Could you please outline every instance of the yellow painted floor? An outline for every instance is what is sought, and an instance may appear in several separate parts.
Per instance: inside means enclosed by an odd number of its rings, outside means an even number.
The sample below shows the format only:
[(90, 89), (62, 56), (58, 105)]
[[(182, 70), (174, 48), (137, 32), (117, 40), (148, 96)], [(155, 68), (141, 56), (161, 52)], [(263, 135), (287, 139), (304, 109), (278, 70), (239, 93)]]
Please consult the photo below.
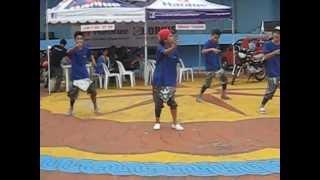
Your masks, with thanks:
[[(178, 119), (183, 122), (218, 121), (236, 121), (255, 118), (268, 117), (280, 117), (280, 97), (274, 97), (267, 105), (267, 114), (262, 115), (257, 111), (263, 96), (241, 95), (228, 95), (233, 99), (224, 102), (245, 113), (244, 115), (226, 109), (218, 105), (206, 102), (198, 104), (193, 96), (198, 94), (204, 78), (196, 78), (194, 82), (184, 81), (181, 87), (177, 88), (176, 99), (178, 106)], [(132, 88), (127, 85), (120, 89), (98, 89), (98, 103), (100, 110), (103, 114), (98, 116), (93, 113), (93, 108), (89, 96), (85, 93), (81, 93), (75, 105), (75, 116), (81, 119), (87, 119), (87, 118), (103, 120), (110, 120), (124, 122), (140, 122), (154, 120), (154, 107), (151, 94), (151, 86), (147, 86), (139, 85)], [(66, 93), (56, 93), (41, 99), (41, 108), (49, 111), (53, 113), (64, 114), (68, 109), (69, 101)], [(263, 95), (267, 86), (266, 81), (258, 82), (248, 82), (245, 78), (233, 85), (229, 85), (228, 88), (230, 92), (238, 93), (257, 94)], [(171, 122), (171, 118), (169, 109), (166, 105), (162, 112), (161, 117), (162, 122)], [(213, 82), (214, 87), (207, 90), (205, 94), (210, 94), (218, 98), (220, 94), (215, 94), (220, 88), (216, 79)], [(279, 89), (275, 95), (280, 95)]]

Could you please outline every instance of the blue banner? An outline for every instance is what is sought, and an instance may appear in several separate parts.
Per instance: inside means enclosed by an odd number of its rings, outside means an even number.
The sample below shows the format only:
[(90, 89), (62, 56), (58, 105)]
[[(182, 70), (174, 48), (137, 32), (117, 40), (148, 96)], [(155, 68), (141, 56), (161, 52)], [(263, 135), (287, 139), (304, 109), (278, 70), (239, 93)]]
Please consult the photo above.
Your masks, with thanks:
[(195, 19), (208, 20), (206, 19), (210, 19), (231, 18), (232, 14), (231, 13), (231, 9), (227, 9), (223, 10), (216, 10), (212, 11), (208, 10), (148, 10), (147, 13), (147, 19), (150, 20), (178, 20)]

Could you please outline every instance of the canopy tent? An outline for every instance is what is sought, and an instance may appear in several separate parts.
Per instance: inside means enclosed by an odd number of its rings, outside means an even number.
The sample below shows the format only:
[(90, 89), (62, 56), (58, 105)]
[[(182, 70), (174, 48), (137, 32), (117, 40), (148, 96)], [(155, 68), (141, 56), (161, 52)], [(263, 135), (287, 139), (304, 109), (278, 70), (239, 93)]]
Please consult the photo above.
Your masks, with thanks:
[[(147, 21), (161, 21), (165, 22), (172, 21), (199, 20), (203, 21), (217, 19), (222, 19), (231, 18), (232, 14), (232, 10), (231, 7), (208, 2), (204, 0), (64, 0), (55, 7), (47, 10), (47, 23), (55, 24), (56, 23), (96, 23), (94, 22), (102, 23), (106, 22), (110, 23), (115, 22), (119, 23), (122, 22), (144, 22), (144, 28), (145, 64), (147, 63), (148, 54), (147, 51), (148, 44), (147, 39)], [(147, 84), (147, 79), (145, 74), (145, 84)], [(233, 22), (232, 24), (232, 31), (234, 34)], [(146, 68), (145, 73), (146, 75)]]
[(47, 10), (47, 22), (52, 24), (61, 23), (92, 23), (99, 22), (97, 23), (112, 22), (145, 22), (145, 13), (144, 8), (135, 6), (130, 3), (125, 1), (113, 0), (64, 0), (55, 7)]
[(205, 1), (206, 0), (158, 0), (146, 7), (146, 11), (147, 20), (182, 20), (191, 19), (210, 20), (220, 18), (231, 18), (231, 8), (227, 6), (217, 4)]
[[(231, 7), (214, 3), (208, 2), (205, 0), (157, 0), (146, 7), (146, 13), (145, 32), (147, 31), (147, 25), (148, 21), (170, 21), (193, 20), (198, 20), (205, 21), (217, 19), (230, 19), (232, 22), (232, 34), (234, 34), (234, 24), (232, 18), (232, 9)], [(145, 64), (147, 63), (147, 54), (148, 56), (147, 49), (147, 33), (145, 33)], [(147, 85), (148, 74), (146, 70), (146, 65), (145, 67), (145, 85)], [(200, 64), (200, 47), (199, 45), (199, 66)]]

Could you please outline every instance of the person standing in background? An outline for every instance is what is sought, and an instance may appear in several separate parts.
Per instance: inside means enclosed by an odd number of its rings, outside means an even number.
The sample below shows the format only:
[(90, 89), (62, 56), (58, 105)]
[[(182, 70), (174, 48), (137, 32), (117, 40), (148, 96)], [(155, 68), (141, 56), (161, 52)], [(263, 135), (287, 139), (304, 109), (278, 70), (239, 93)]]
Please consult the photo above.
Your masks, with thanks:
[(60, 89), (62, 78), (63, 80), (63, 70), (61, 66), (61, 62), (63, 58), (67, 55), (66, 53), (67, 51), (65, 47), (66, 43), (67, 44), (66, 40), (62, 39), (59, 44), (60, 45), (54, 45), (50, 50), (50, 75), (51, 77), (56, 79), (53, 91), (51, 92), (59, 92), (62, 90)]

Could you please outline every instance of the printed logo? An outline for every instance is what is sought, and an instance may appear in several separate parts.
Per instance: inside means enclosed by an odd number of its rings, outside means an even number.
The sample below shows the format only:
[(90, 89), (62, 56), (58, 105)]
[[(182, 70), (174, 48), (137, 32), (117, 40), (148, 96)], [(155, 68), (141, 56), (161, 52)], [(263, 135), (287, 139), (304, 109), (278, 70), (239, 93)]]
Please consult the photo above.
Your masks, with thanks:
[(154, 12), (150, 12), (149, 18), (154, 19), (156, 15), (156, 13)]

